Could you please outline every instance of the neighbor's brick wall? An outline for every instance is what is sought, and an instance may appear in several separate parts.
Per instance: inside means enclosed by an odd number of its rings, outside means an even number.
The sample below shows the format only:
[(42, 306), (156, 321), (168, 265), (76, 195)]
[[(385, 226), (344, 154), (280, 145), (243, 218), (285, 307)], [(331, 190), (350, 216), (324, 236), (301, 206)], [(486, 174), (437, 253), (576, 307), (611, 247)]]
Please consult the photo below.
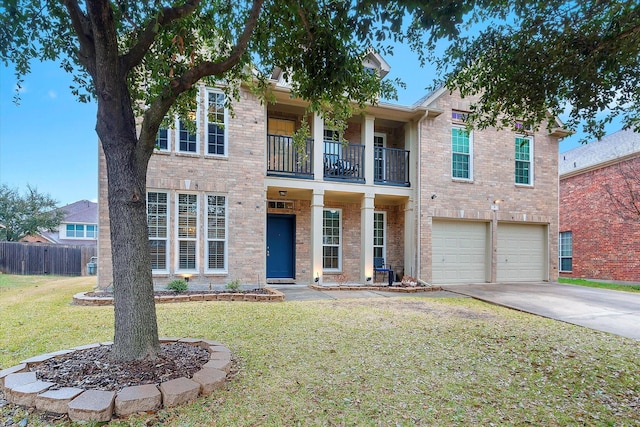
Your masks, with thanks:
[[(473, 131), (473, 182), (451, 179), (451, 130), (453, 126), (451, 115), (452, 110), (468, 111), (472, 98), (462, 99), (457, 93), (449, 94), (444, 93), (433, 106), (444, 111), (434, 119), (423, 120), (421, 131), (421, 156), (419, 160), (419, 171), (421, 175), (421, 193), (418, 198), (421, 210), (420, 238), (422, 245), (420, 252), (420, 277), (431, 281), (431, 227), (433, 218), (469, 219), (489, 222), (494, 217), (490, 207), (493, 200), (502, 199), (498, 213), (498, 221), (549, 224), (549, 280), (557, 280), (558, 190), (558, 147), (557, 138), (548, 135), (545, 123), (534, 135), (534, 186), (515, 186), (515, 131), (490, 129)], [(433, 192), (438, 196), (431, 200)]]
[(621, 210), (611, 199), (604, 185), (609, 185), (616, 194), (632, 197), (626, 187), (620, 169), (640, 174), (640, 156), (622, 163), (607, 166), (580, 174), (560, 179), (560, 232), (571, 231), (573, 239), (573, 269), (571, 273), (560, 273), (564, 277), (586, 278), (640, 282), (640, 216), (625, 219), (621, 214)]

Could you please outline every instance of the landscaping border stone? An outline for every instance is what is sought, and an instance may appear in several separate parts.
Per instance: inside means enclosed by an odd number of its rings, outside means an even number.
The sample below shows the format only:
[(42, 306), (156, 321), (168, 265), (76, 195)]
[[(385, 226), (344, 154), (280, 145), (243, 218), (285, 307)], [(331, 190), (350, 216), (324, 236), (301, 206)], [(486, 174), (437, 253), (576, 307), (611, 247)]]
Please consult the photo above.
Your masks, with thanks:
[[(199, 301), (244, 301), (267, 302), (284, 301), (284, 293), (269, 287), (265, 287), (266, 294), (234, 293), (230, 292), (189, 294), (188, 292), (183, 295), (158, 295), (154, 297), (156, 303), (169, 303)], [(84, 292), (73, 295), (73, 305), (92, 306), (104, 306), (113, 305), (113, 298), (105, 296), (96, 297), (94, 296), (87, 296), (92, 292)]]
[(45, 360), (84, 349), (113, 344), (112, 342), (90, 344), (26, 359), (19, 364), (0, 371), (0, 388), (9, 402), (17, 405), (33, 407), (37, 410), (68, 415), (71, 421), (102, 422), (110, 421), (114, 416), (126, 416), (134, 413), (154, 411), (164, 407), (176, 406), (194, 400), (198, 397), (211, 394), (214, 390), (223, 386), (231, 369), (231, 351), (218, 341), (202, 339), (160, 337), (160, 343), (179, 342), (200, 347), (209, 351), (210, 357), (208, 362), (190, 378), (182, 377), (161, 383), (127, 387), (117, 391), (87, 390), (68, 387), (61, 388), (54, 383), (38, 380), (35, 372), (30, 370)]

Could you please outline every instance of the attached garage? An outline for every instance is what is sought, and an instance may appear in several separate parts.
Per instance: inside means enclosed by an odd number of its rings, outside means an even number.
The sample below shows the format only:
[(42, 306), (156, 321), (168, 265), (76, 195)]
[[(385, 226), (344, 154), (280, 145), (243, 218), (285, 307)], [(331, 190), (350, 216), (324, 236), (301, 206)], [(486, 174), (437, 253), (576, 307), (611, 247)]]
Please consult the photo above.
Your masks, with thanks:
[(488, 266), (489, 262), (489, 223), (482, 222), (434, 220), (432, 224), (432, 283), (437, 284), (487, 282), (489, 274)]
[(497, 262), (496, 281), (501, 282), (507, 282), (511, 281), (518, 282), (548, 280), (547, 268), (548, 252), (548, 235), (546, 225), (530, 224), (519, 224), (499, 222), (497, 229)]

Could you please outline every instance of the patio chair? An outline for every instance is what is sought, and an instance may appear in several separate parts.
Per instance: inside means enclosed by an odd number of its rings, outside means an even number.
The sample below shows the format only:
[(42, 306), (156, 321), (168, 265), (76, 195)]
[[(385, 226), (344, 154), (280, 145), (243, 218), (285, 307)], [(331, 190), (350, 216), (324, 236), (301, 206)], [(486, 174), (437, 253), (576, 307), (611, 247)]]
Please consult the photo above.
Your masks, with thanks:
[(380, 257), (374, 257), (374, 284), (377, 273), (387, 273), (388, 277), (388, 285), (391, 287), (393, 283), (394, 273), (390, 265), (385, 264), (384, 258)]

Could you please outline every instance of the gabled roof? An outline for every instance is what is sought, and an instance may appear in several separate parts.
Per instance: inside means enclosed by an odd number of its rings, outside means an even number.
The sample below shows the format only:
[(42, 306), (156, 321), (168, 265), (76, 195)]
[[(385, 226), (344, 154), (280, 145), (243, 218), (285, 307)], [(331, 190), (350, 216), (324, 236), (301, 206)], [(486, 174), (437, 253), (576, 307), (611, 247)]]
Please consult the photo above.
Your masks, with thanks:
[(614, 163), (633, 157), (640, 156), (640, 133), (637, 133), (630, 129), (619, 131), (604, 137), (600, 140), (593, 141), (586, 144), (563, 153), (559, 153), (559, 174), (562, 178), (567, 175), (573, 175)]
[(62, 207), (58, 209), (66, 212), (66, 214), (63, 223), (81, 223), (98, 224), (98, 204), (87, 200), (81, 200)]

